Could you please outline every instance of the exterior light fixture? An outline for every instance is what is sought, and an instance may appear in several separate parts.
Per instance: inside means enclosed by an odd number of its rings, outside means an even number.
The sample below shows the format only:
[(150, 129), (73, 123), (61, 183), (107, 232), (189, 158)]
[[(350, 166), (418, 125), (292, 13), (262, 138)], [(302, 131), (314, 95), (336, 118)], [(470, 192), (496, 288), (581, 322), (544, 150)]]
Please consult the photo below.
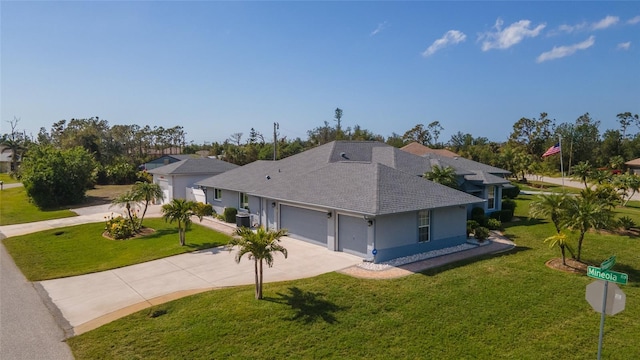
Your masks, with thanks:
[(274, 202), (272, 202), (271, 205), (272, 208), (275, 208), (276, 207), (276, 203)]
[(328, 211), (330, 212), (327, 212), (327, 217), (329, 220), (332, 216), (332, 212)]

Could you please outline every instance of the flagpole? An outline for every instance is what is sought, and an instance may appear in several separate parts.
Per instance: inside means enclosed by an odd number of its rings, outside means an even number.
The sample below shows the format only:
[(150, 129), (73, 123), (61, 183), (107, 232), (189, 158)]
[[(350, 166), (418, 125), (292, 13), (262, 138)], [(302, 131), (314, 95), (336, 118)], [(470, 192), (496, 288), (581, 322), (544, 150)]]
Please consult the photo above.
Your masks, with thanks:
[(560, 157), (561, 167), (561, 172), (562, 186), (564, 190), (564, 174), (563, 163), (562, 144), (562, 137), (563, 136), (559, 135)]

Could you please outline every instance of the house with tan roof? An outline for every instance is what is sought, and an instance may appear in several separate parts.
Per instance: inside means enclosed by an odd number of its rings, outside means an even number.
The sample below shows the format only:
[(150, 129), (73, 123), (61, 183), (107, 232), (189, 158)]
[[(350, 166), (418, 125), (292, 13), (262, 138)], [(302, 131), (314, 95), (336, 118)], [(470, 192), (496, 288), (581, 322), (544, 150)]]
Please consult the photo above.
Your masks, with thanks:
[(640, 175), (640, 158), (636, 158), (638, 159), (631, 160), (627, 162), (625, 162), (625, 164), (627, 167), (629, 173), (631, 174)]

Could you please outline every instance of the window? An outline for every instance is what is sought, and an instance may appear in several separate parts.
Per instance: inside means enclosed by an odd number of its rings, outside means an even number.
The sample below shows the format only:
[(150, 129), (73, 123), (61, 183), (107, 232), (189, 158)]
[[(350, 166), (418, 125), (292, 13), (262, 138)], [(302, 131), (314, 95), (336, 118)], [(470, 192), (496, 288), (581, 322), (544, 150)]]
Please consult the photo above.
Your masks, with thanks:
[(222, 200), (222, 190), (220, 189), (215, 188), (214, 191), (214, 200)]
[(418, 242), (426, 242), (430, 241), (430, 210), (422, 210), (418, 212)]
[(239, 204), (240, 202), (239, 208), (242, 209), (248, 210), (249, 208), (249, 199), (247, 194), (245, 193), (240, 193), (239, 196)]
[(487, 188), (487, 209), (494, 209), (495, 207), (495, 186), (491, 186)]

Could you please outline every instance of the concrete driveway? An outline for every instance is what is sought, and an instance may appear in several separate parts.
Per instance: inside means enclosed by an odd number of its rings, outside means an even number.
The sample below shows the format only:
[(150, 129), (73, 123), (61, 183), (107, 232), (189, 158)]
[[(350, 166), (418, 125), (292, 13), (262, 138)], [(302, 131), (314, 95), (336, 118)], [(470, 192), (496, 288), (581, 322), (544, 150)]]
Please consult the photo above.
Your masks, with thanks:
[[(235, 261), (235, 253), (220, 247), (175, 256), (103, 272), (72, 277), (44, 281), (37, 283), (49, 299), (58, 309), (67, 323), (62, 325), (66, 331), (77, 335), (144, 308), (195, 293), (221, 287), (254, 284), (254, 271), (253, 262), (244, 257), (238, 265)], [(265, 264), (264, 283), (304, 278), (343, 269), (362, 262), (362, 258), (344, 253), (330, 251), (323, 247), (284, 237), (281, 244), (289, 251), (287, 260), (280, 254), (276, 254), (273, 268), (268, 268)]]

